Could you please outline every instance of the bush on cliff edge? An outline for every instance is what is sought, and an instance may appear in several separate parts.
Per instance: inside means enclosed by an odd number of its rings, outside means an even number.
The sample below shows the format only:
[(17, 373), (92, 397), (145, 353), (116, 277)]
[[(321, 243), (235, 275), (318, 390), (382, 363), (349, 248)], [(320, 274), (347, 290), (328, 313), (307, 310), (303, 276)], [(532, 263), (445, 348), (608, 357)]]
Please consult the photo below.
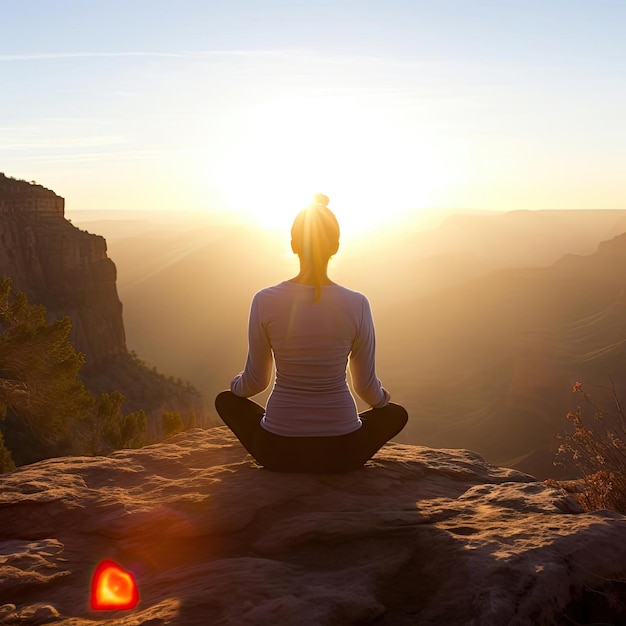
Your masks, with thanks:
[(585, 405), (579, 405), (575, 411), (568, 413), (567, 417), (572, 423), (572, 431), (562, 436), (562, 442), (557, 455), (556, 464), (577, 467), (580, 477), (578, 485), (560, 484), (572, 492), (586, 510), (609, 509), (626, 514), (626, 419), (613, 383), (609, 389), (613, 400), (613, 409), (607, 410), (594, 400), (578, 381), (574, 386), (573, 392), (581, 396)]
[(106, 454), (116, 449), (142, 447), (145, 443), (146, 424), (147, 420), (145, 412), (141, 410), (126, 414), (122, 414), (122, 405), (125, 399), (124, 395), (118, 391), (110, 393), (101, 393), (88, 415), (83, 419), (80, 425), (80, 437), (87, 452), (93, 455)]
[[(15, 469), (15, 465), (13, 461), (11, 453), (6, 447), (4, 443), (4, 438), (2, 433), (0, 430), (0, 474), (5, 473), (11, 471)], [(0, 405), (0, 420), (6, 416), (6, 408)]]

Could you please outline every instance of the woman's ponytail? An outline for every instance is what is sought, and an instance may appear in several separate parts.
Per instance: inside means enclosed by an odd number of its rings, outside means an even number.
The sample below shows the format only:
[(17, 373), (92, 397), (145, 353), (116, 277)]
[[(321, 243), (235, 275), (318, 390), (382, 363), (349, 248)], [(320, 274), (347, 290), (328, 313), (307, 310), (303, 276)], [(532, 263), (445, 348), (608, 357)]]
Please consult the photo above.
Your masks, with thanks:
[(316, 293), (314, 301), (318, 301), (321, 295), (322, 280), (325, 274), (325, 268), (329, 258), (336, 252), (339, 242), (340, 231), (338, 222), (334, 214), (328, 209), (329, 197), (318, 192), (313, 199), (313, 203), (297, 215), (292, 226), (291, 234), (294, 250), (312, 263), (316, 284)]

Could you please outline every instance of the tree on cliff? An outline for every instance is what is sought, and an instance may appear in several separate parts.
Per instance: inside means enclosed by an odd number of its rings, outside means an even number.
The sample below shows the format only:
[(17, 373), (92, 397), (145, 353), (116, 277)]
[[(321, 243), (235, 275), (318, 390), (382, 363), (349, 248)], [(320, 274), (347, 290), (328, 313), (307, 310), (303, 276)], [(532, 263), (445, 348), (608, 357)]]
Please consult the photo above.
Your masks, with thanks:
[[(31, 305), (23, 292), (13, 292), (11, 279), (0, 277), (0, 416), (7, 416), (2, 425), (7, 445), (13, 454), (13, 460), (19, 465), (48, 457), (74, 453), (88, 453), (97, 454), (124, 447), (141, 447), (147, 426), (144, 411), (123, 415), (120, 409), (125, 397), (120, 393), (101, 394), (98, 400), (94, 399), (79, 376), (85, 358), (69, 342), (71, 323), (68, 317), (47, 324), (45, 306)], [(7, 449), (0, 438), (1, 472), (10, 470), (12, 461)]]
[(68, 340), (71, 327), (70, 319), (66, 317), (48, 324), (45, 317), (46, 311), (44, 307), (30, 304), (23, 292), (13, 293), (11, 280), (7, 277), (0, 279), (0, 403), (20, 419), (28, 433), (44, 444), (54, 444), (69, 436), (73, 425), (88, 412), (93, 402), (90, 394), (78, 376), (84, 361), (83, 355), (77, 352)]

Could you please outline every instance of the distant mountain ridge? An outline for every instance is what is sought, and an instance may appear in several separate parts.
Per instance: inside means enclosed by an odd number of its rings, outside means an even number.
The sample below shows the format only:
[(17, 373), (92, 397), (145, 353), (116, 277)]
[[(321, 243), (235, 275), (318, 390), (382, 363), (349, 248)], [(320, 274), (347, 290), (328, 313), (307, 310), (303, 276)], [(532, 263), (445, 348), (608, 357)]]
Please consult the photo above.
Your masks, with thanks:
[[(411, 419), (404, 435), (404, 441), (420, 441), (435, 447), (447, 445), (477, 449), (492, 462), (509, 465), (543, 477), (555, 473), (552, 463), (556, 449), (555, 435), (568, 427), (563, 417), (577, 405), (571, 391), (574, 382), (581, 381), (598, 400), (606, 394), (593, 386), (607, 386), (613, 376), (618, 394), (626, 398), (626, 307), (623, 302), (626, 283), (626, 233), (599, 244), (595, 253), (590, 255), (566, 255), (548, 267), (500, 270), (425, 298), (413, 297), (407, 304), (407, 311), (419, 311), (419, 323), (407, 344), (407, 352), (413, 356), (405, 361), (405, 369), (413, 374), (395, 386), (402, 393), (415, 393), (407, 403)], [(395, 319), (402, 326), (410, 323), (408, 319)]]

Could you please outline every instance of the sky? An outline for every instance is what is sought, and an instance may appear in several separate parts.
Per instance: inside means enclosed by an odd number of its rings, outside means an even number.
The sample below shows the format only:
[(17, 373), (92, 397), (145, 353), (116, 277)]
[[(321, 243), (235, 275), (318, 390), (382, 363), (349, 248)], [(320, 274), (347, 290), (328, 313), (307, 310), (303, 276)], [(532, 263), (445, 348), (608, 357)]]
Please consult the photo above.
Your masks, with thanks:
[(105, 210), (226, 211), (260, 223), (276, 224), (288, 219), (318, 191), (328, 194), (335, 212), (356, 227), (414, 216), (427, 209), (515, 210), (519, 209), (626, 208), (626, 3), (621, 0), (320, 0), (316, 1), (163, 0), (0, 0), (0, 170), (10, 176), (37, 181), (66, 198), (66, 210)]

